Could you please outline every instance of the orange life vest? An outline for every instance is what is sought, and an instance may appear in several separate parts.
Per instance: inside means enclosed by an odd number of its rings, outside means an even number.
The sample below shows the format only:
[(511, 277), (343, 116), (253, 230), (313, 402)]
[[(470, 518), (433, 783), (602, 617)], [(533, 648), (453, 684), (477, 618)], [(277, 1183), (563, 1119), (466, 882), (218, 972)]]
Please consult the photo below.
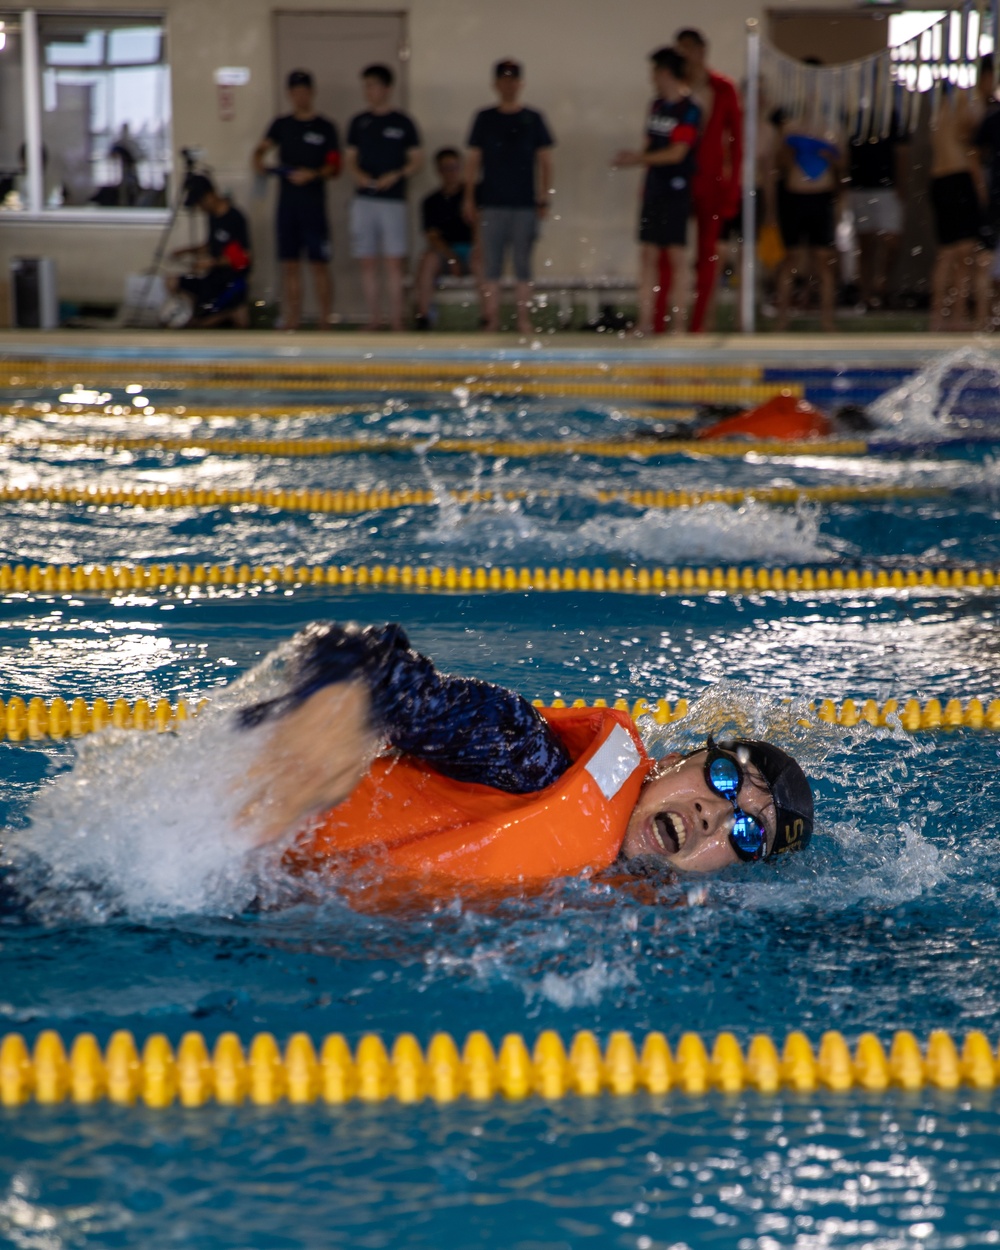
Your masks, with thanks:
[(827, 437), (834, 431), (829, 418), (807, 400), (795, 397), (783, 391), (755, 409), (722, 420), (698, 433), (698, 439), (724, 439), (734, 437), (799, 440)]
[(629, 714), (612, 708), (542, 709), (543, 716), (566, 747), (573, 764), (551, 787), (529, 794), (513, 794), (488, 786), (451, 780), (412, 756), (379, 757), (351, 795), (305, 831), (284, 857), (292, 871), (345, 870), (382, 883), (421, 886), (469, 884), (493, 889), (534, 884), (607, 867), (616, 859), (638, 794), (652, 765)]

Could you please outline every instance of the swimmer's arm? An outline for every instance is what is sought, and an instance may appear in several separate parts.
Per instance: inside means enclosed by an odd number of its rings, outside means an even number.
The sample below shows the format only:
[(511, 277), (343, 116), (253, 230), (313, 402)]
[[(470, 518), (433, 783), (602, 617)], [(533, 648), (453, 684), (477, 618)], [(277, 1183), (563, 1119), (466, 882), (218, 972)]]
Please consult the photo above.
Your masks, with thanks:
[(441, 674), (429, 659), (412, 649), (400, 625), (361, 628), (325, 623), (310, 626), (300, 634), (294, 688), (286, 697), (242, 711), (241, 720), (247, 727), (280, 716), (306, 704), (315, 693), (351, 679), (362, 679), (370, 700), (372, 726), (390, 746), (424, 760), (441, 773), (456, 780), (487, 785), (514, 793), (531, 793), (552, 784), (571, 763), (564, 747), (534, 707), (515, 692), (486, 682)]

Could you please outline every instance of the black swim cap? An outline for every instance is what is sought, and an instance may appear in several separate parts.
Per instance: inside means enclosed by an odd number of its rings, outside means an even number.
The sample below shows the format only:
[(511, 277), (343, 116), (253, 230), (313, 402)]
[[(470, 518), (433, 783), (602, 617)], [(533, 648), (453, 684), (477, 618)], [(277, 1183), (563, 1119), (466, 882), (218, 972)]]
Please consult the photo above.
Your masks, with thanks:
[(185, 183), (184, 208), (194, 208), (199, 206), (206, 196), (215, 190), (213, 183), (208, 177), (202, 174), (192, 174)]
[(738, 753), (744, 750), (769, 787), (776, 810), (776, 835), (766, 858), (805, 849), (812, 837), (814, 810), (813, 797), (810, 785), (801, 767), (790, 755), (770, 743), (753, 740), (736, 739), (718, 743), (719, 748), (739, 757)]

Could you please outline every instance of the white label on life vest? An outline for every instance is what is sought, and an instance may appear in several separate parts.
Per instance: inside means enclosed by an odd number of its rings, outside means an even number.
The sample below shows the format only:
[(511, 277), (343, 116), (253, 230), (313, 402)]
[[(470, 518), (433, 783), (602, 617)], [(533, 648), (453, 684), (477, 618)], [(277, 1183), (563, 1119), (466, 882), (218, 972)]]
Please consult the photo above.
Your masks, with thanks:
[(619, 725), (615, 725), (604, 742), (585, 767), (594, 779), (607, 800), (611, 800), (641, 762), (638, 750), (631, 736)]

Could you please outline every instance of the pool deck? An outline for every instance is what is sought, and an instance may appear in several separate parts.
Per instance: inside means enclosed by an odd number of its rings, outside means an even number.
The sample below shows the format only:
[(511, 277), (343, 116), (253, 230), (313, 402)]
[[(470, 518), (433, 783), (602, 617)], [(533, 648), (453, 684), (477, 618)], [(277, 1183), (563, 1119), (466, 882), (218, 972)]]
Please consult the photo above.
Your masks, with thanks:
[(649, 340), (589, 333), (546, 335), (528, 340), (513, 334), (365, 334), (349, 332), (184, 331), (116, 330), (90, 331), (0, 331), (0, 357), (183, 359), (205, 362), (223, 359), (329, 361), (388, 360), (452, 360), (611, 361), (647, 359), (652, 363), (747, 364), (830, 369), (845, 365), (919, 368), (938, 355), (966, 348), (1000, 357), (1000, 336), (939, 334), (723, 335), (686, 336), (675, 340), (661, 337)]

